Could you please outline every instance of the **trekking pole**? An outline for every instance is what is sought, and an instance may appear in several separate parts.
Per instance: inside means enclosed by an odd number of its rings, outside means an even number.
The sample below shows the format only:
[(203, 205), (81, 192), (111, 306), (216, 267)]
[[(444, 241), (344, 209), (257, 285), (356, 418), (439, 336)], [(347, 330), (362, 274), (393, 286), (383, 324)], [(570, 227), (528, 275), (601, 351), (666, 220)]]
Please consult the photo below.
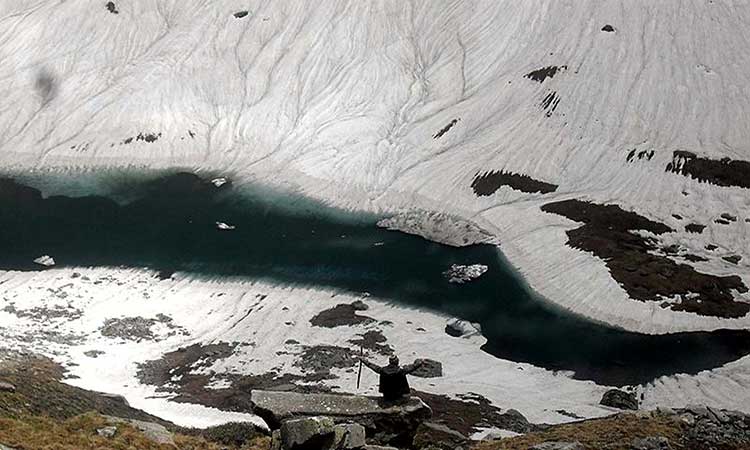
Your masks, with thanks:
[(362, 359), (364, 355), (363, 350), (363, 346), (361, 346), (360, 359), (359, 369), (358, 373), (357, 382), (357, 390), (359, 390), (360, 386), (361, 375), (362, 371), (363, 361)]

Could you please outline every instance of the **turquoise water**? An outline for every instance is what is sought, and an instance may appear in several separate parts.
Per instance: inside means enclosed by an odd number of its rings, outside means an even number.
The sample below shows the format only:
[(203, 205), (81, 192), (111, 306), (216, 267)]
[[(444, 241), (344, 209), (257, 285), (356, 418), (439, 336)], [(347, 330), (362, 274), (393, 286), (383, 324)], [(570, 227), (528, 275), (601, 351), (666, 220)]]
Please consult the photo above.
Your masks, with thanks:
[[(237, 276), (293, 284), (331, 287), (357, 293), (366, 292), (402, 304), (438, 311), (480, 323), (488, 342), (482, 349), (496, 356), (552, 369), (573, 371), (576, 378), (616, 385), (641, 383), (672, 373), (692, 373), (716, 367), (750, 353), (750, 332), (744, 330), (650, 335), (628, 332), (567, 313), (538, 298), (520, 279), (495, 246), (483, 245), (455, 248), (374, 226), (378, 217), (333, 210), (308, 199), (245, 187), (241, 189), (228, 184), (219, 188), (193, 174), (115, 173), (102, 172), (62, 176), (25, 174), (15, 177), (23, 185), (8, 180), (0, 181), (0, 269), (44, 270), (31, 261), (43, 253), (54, 256), (58, 266), (123, 266), (152, 268), (167, 276), (176, 270), (200, 276)], [(449, 283), (441, 273), (454, 264), (486, 264), (490, 269), (481, 278), (463, 285)], [(217, 220), (237, 227), (233, 230), (218, 230)]]

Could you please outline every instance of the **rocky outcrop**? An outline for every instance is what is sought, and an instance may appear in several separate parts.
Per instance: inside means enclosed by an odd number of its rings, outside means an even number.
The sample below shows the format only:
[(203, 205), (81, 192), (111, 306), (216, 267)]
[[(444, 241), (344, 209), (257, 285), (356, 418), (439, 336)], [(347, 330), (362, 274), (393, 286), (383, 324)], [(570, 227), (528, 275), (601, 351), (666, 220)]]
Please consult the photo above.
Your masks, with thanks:
[(418, 449), (427, 448), (442, 449), (451, 450), (464, 445), (468, 442), (468, 438), (460, 433), (442, 424), (429, 422), (425, 422), (420, 425), (417, 430), (413, 442), (413, 447)]
[(635, 394), (616, 389), (609, 389), (603, 396), (600, 402), (601, 405), (612, 407), (625, 410), (638, 410), (639, 405)]
[(308, 417), (306, 418), (288, 420), (282, 423), (280, 430), (281, 448), (284, 450), (313, 450), (328, 449), (333, 447), (334, 439), (334, 423), (330, 418), (324, 417)]
[(476, 335), (480, 333), (480, 328), (478, 324), (474, 324), (470, 322), (464, 320), (458, 319), (450, 319), (446, 324), (445, 333), (453, 337), (467, 337)]
[(281, 392), (254, 390), (251, 394), (254, 412), (265, 420), (271, 429), (279, 429), (286, 420), (306, 417), (327, 416), (335, 423), (357, 423), (364, 427), (372, 443), (397, 445), (410, 444), (419, 425), (430, 418), (432, 413), (430, 409), (421, 399), (414, 397), (397, 404), (385, 402), (379, 398), (356, 396), (325, 394), (302, 394), (290, 392)]
[(529, 449), (531, 450), (584, 450), (584, 447), (578, 442), (569, 442), (553, 441), (545, 442), (534, 446)]
[(125, 424), (137, 429), (142, 432), (145, 437), (153, 442), (162, 445), (176, 446), (174, 440), (172, 433), (164, 426), (153, 422), (150, 422), (133, 419), (126, 419), (110, 416), (104, 416), (110, 424), (115, 425), (114, 427), (106, 427), (109, 428), (115, 428), (116, 433), (116, 424)]
[(651, 436), (653, 437), (640, 438), (634, 439), (631, 444), (631, 450), (671, 450), (672, 448), (669, 442), (665, 437), (659, 436)]
[(16, 387), (13, 384), (5, 382), (0, 382), (0, 392), (14, 393), (16, 391)]

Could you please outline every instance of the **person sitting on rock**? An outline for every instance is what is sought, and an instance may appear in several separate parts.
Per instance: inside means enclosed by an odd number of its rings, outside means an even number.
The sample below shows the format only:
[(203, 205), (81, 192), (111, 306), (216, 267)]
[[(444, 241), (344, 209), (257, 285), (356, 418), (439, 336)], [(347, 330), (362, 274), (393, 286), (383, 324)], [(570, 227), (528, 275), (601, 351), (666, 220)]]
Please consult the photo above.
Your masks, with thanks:
[(382, 393), (384, 399), (388, 401), (395, 401), (410, 397), (410, 387), (406, 375), (413, 373), (420, 368), (424, 363), (420, 360), (415, 361), (415, 363), (401, 367), (397, 356), (394, 355), (389, 358), (389, 365), (381, 367), (363, 358), (360, 358), (363, 364), (375, 372), (379, 374), (379, 392)]

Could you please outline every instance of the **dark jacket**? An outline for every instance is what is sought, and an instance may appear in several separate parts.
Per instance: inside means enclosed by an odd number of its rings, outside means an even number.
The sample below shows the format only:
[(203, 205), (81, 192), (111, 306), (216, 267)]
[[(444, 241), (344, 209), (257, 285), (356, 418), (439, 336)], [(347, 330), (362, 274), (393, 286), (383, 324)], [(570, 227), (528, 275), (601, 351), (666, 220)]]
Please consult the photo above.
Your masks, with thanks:
[(383, 395), (386, 400), (396, 400), (410, 395), (410, 387), (406, 375), (415, 371), (422, 365), (422, 361), (418, 361), (413, 364), (401, 367), (389, 365), (384, 367), (381, 367), (367, 361), (363, 360), (363, 363), (369, 368), (379, 374), (380, 378), (379, 390)]

